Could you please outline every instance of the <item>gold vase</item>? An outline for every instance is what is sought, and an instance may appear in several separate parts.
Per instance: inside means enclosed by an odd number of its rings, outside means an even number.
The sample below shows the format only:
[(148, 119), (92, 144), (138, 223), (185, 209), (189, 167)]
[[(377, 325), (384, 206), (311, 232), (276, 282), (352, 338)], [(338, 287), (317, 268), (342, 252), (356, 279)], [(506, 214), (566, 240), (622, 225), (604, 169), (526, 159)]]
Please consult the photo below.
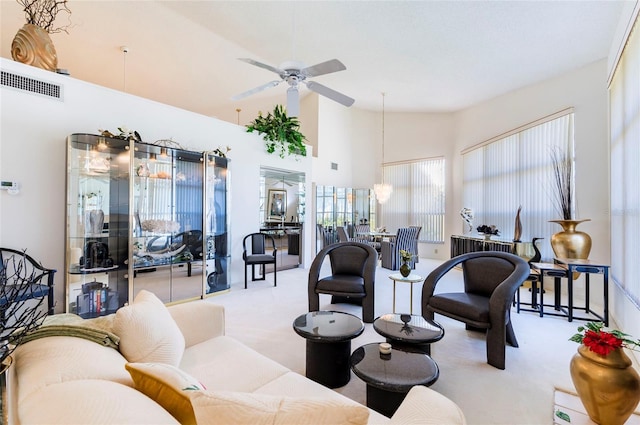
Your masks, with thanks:
[(586, 221), (590, 221), (588, 218), (583, 220), (550, 220), (550, 222), (556, 223), (562, 226), (563, 230), (552, 235), (551, 238), (551, 246), (557, 258), (587, 259), (591, 249), (592, 243), (591, 238), (587, 233), (576, 230), (576, 226), (581, 223)]
[(640, 400), (640, 377), (635, 369), (631, 368), (632, 362), (620, 347), (605, 356), (590, 351), (588, 347), (581, 345), (571, 361), (570, 366), (571, 377), (577, 392), (589, 416), (595, 423), (603, 425), (623, 425), (634, 411)]
[[(591, 250), (592, 242), (591, 238), (587, 233), (576, 230), (576, 226), (581, 223), (591, 219), (584, 219), (582, 220), (550, 220), (550, 222), (556, 223), (561, 225), (563, 230), (552, 235), (550, 242), (556, 258), (583, 259), (587, 259)], [(578, 278), (580, 274), (576, 272), (573, 276), (574, 280)]]
[(51, 71), (56, 71), (57, 67), (57, 54), (52, 41), (47, 31), (36, 25), (30, 24), (25, 24), (17, 33), (13, 40), (11, 47), (11, 52), (12, 58), (16, 61)]

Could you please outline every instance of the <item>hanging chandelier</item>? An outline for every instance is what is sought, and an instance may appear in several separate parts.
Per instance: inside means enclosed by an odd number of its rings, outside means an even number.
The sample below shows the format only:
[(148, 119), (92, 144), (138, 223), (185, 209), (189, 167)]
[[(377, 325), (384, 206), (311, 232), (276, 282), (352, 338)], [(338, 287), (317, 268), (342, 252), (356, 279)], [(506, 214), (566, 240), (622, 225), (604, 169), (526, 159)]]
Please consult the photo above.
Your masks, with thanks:
[(385, 94), (386, 93), (382, 92), (382, 161), (381, 165), (382, 181), (381, 183), (374, 184), (374, 192), (377, 200), (380, 204), (384, 204), (389, 200), (390, 196), (393, 191), (392, 185), (384, 182), (384, 153), (385, 131)]

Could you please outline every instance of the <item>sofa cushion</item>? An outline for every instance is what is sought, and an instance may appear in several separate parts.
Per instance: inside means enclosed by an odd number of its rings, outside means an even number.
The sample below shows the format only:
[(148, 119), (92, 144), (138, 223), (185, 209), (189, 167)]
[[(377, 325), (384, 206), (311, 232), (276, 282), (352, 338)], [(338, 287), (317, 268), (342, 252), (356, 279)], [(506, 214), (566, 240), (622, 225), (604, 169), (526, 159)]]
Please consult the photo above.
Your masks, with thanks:
[(125, 366), (134, 381), (135, 388), (155, 401), (168, 411), (183, 425), (197, 424), (191, 404), (189, 392), (197, 390), (205, 390), (198, 380), (178, 368), (164, 363), (127, 363)]
[(269, 358), (251, 349), (239, 341), (229, 336), (220, 336), (185, 349), (180, 368), (193, 376), (197, 377), (205, 386), (219, 390), (252, 392), (264, 385), (287, 373), (289, 369)]
[(45, 387), (69, 381), (88, 379), (113, 381), (133, 388), (133, 382), (124, 367), (126, 360), (117, 350), (85, 339), (67, 336), (56, 336), (38, 339), (19, 346), (14, 353), (14, 359), (12, 367), (16, 377), (16, 400), (18, 404), (31, 395)]
[[(17, 423), (26, 424), (73, 425), (101, 424), (106, 425), (139, 424), (158, 425), (179, 423), (174, 417), (152, 400), (133, 388), (110, 381), (98, 379), (86, 379), (62, 382), (43, 387), (37, 392), (24, 399), (18, 404)], [(99, 369), (98, 365), (94, 365), (94, 369)]]
[(230, 391), (206, 391), (199, 381), (180, 369), (167, 364), (149, 363), (127, 363), (126, 368), (131, 375), (136, 389), (155, 401), (168, 411), (182, 424), (245, 424), (249, 425), (260, 424), (366, 424), (369, 416), (368, 409), (349, 400), (344, 400), (340, 397), (286, 397), (275, 395)]
[(163, 363), (178, 366), (184, 353), (185, 339), (173, 318), (162, 301), (149, 291), (141, 290), (135, 298), (132, 304), (122, 307), (116, 312), (113, 322), (113, 331), (120, 339), (120, 351), (129, 362), (152, 362)]
[(251, 393), (223, 391), (196, 391), (191, 394), (191, 399), (197, 422), (201, 424), (248, 425), (294, 425), (345, 424), (362, 425), (367, 424), (369, 413), (368, 409), (363, 406), (344, 402), (340, 400), (317, 397), (288, 397)]

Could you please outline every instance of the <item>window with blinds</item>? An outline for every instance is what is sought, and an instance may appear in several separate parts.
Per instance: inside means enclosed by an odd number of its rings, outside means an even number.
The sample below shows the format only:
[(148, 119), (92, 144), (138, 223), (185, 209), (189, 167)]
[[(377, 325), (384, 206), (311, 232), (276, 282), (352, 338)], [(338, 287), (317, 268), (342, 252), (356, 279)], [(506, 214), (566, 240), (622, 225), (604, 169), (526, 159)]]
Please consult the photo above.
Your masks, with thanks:
[[(473, 212), (473, 233), (479, 225), (494, 225), (500, 230), (500, 239), (513, 240), (515, 218), (518, 208), (522, 205), (521, 220), (523, 225), (521, 241), (530, 241), (535, 237), (549, 238), (551, 234), (561, 230), (557, 224), (549, 223), (548, 220), (562, 218), (553, 201), (556, 192), (554, 179), (553, 156), (554, 149), (565, 153), (573, 162), (573, 111), (569, 109), (547, 117), (481, 144), (463, 152), (463, 207), (470, 208)], [(553, 254), (549, 243), (539, 245), (543, 258), (552, 258)]]
[(434, 158), (409, 162), (390, 164), (383, 167), (384, 182), (393, 185), (393, 191), (389, 200), (381, 206), (381, 223), (389, 230), (396, 230), (402, 227), (421, 226), (420, 242), (435, 243), (444, 243), (445, 191), (445, 163), (444, 158)]
[(610, 118), (611, 196), (611, 270), (613, 279), (623, 288), (635, 304), (640, 307), (640, 244), (638, 238), (640, 233), (640, 166), (640, 37), (638, 27), (638, 18), (636, 21), (617, 64), (609, 88)]

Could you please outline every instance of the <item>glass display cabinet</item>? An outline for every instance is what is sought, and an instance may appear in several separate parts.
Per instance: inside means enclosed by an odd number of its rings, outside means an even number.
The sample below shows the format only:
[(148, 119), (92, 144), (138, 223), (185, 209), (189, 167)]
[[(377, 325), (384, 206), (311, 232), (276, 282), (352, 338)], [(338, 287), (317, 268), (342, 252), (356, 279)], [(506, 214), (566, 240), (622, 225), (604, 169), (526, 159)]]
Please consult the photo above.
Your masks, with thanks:
[(67, 141), (67, 219), (66, 256), (67, 311), (85, 317), (94, 317), (114, 312), (145, 288), (167, 303), (196, 299), (229, 288), (228, 278), (227, 159), (207, 154), (119, 139), (85, 134), (72, 134)]

